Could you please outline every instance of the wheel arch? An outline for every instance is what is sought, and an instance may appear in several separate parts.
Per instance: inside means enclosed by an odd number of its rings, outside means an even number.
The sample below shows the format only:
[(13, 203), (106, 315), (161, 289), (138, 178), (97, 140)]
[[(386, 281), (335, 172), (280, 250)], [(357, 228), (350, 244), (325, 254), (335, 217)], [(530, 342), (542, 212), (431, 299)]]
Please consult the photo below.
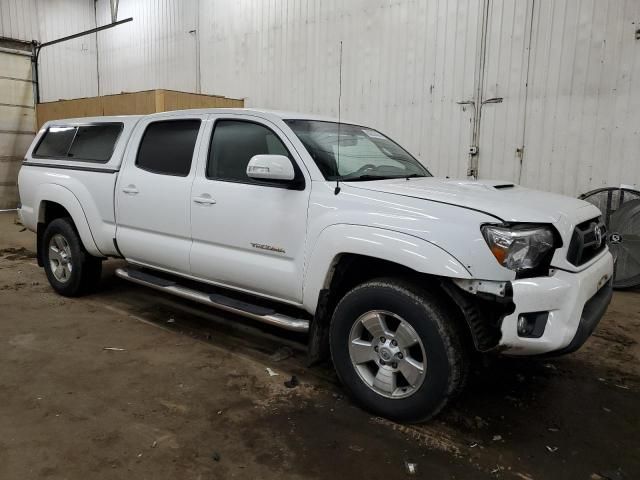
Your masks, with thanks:
[(354, 225), (335, 225), (324, 230), (317, 240), (306, 269), (303, 290), (303, 302), (307, 310), (315, 314), (310, 328), (309, 351), (309, 364), (328, 358), (328, 329), (333, 311), (340, 298), (349, 290), (360, 283), (376, 277), (395, 277), (409, 279), (417, 283), (442, 290), (448, 301), (457, 305), (455, 300), (440, 286), (448, 277), (459, 278), (471, 278), (469, 271), (456, 258), (440, 247), (424, 240), (410, 235), (378, 228)]
[(42, 236), (47, 225), (52, 221), (57, 218), (69, 217), (73, 223), (84, 247), (91, 255), (99, 257), (104, 256), (97, 247), (84, 211), (77, 197), (68, 189), (62, 186), (53, 184), (47, 184), (40, 187), (36, 204), (37, 220), (37, 238), (38, 264), (42, 266), (41, 250)]

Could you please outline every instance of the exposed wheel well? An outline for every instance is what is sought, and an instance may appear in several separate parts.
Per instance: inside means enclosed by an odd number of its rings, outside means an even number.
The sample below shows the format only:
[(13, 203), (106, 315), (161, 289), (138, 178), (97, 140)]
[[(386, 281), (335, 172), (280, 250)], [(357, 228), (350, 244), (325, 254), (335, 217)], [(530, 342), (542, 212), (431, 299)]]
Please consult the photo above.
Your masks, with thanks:
[(51, 201), (42, 201), (39, 208), (38, 217), (38, 222), (36, 234), (37, 234), (37, 262), (40, 267), (44, 266), (44, 260), (42, 254), (42, 239), (47, 225), (57, 218), (71, 218), (70, 213), (61, 204)]
[(51, 201), (42, 201), (40, 206), (38, 218), (38, 223), (44, 223), (42, 224), (47, 225), (52, 221), (58, 218), (71, 217), (70, 213), (63, 206), (58, 203)]
[(381, 277), (393, 277), (402, 278), (422, 287), (441, 292), (443, 300), (452, 307), (452, 311), (461, 313), (452, 320), (461, 324), (470, 344), (473, 349), (473, 342), (470, 328), (465, 321), (465, 313), (458, 304), (442, 286), (442, 282), (446, 280), (436, 276), (425, 274), (392, 262), (359, 254), (342, 254), (334, 260), (320, 295), (317, 310), (311, 325), (309, 348), (309, 362), (313, 363), (327, 359), (329, 355), (328, 328), (335, 308), (340, 299), (351, 289), (368, 280)]

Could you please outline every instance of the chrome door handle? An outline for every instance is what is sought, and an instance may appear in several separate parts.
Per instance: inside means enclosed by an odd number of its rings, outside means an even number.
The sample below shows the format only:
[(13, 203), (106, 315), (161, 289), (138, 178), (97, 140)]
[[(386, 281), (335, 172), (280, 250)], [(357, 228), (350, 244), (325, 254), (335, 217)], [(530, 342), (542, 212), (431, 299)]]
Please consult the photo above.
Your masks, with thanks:
[(193, 198), (193, 201), (198, 204), (205, 205), (211, 205), (216, 203), (216, 201), (206, 194), (204, 194), (204, 195), (196, 197)]
[(139, 191), (136, 187), (136, 186), (131, 184), (127, 186), (122, 188), (122, 190), (124, 193), (134, 195), (139, 193)]

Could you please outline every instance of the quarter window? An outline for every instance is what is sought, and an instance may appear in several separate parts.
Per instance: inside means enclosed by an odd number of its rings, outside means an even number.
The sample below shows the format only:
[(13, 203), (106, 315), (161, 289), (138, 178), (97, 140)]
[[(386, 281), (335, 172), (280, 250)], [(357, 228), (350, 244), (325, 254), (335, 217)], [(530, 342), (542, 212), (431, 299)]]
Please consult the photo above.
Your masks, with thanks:
[(273, 131), (259, 124), (245, 121), (227, 120), (219, 120), (215, 124), (206, 172), (208, 178), (247, 183), (261, 183), (247, 176), (246, 171), (248, 163), (254, 155), (263, 154), (273, 154), (284, 155), (291, 158), (287, 148)]
[(123, 127), (122, 123), (106, 123), (100, 124), (77, 126), (57, 126), (49, 127), (34, 152), (34, 157), (42, 157), (80, 161), (99, 162), (104, 163), (108, 162), (112, 155), (117, 141)]
[(175, 120), (154, 122), (148, 125), (141, 141), (136, 160), (136, 165), (140, 168), (154, 173), (179, 176), (187, 176), (190, 170), (197, 137), (200, 126), (200, 120)]

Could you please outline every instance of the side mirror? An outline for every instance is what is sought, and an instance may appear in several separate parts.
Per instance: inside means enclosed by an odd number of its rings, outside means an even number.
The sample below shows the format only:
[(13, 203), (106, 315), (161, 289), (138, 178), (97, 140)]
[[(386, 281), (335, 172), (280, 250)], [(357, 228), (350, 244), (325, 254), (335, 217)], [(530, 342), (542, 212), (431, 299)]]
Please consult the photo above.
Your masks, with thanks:
[(290, 159), (283, 155), (261, 154), (252, 157), (247, 166), (246, 172), (248, 177), (263, 180), (273, 180), (290, 181), (295, 179), (295, 172)]

